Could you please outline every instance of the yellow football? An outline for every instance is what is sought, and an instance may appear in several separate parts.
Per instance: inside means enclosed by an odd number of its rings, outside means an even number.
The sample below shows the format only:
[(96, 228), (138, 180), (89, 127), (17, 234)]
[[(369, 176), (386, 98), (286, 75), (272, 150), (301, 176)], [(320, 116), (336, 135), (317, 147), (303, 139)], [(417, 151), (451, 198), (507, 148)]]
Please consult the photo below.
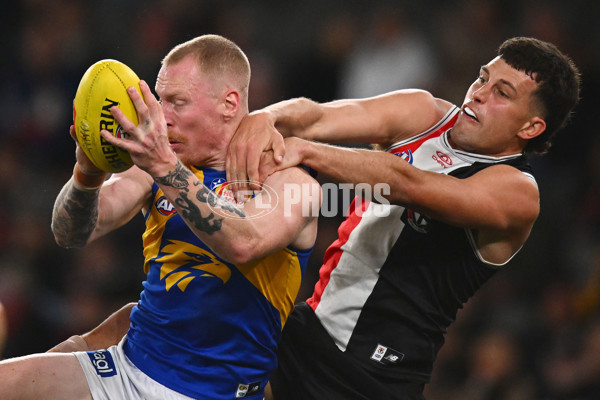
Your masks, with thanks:
[(133, 70), (126, 65), (116, 60), (106, 59), (95, 63), (85, 72), (78, 86), (73, 105), (73, 117), (78, 143), (95, 166), (106, 172), (121, 172), (131, 167), (133, 163), (128, 152), (107, 142), (100, 134), (101, 130), (105, 129), (117, 137), (122, 137), (124, 133), (122, 128), (109, 111), (112, 106), (117, 106), (130, 121), (137, 125), (138, 121), (136, 110), (127, 92), (127, 88), (131, 86), (135, 87), (141, 95), (139, 84), (140, 80)]

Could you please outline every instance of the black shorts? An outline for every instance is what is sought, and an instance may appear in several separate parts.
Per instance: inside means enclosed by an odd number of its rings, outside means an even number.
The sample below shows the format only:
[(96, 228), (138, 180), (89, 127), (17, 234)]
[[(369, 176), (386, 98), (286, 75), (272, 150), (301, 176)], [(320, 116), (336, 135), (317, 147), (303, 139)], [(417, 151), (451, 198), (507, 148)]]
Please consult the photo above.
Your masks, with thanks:
[(289, 317), (284, 328), (278, 352), (278, 367), (272, 374), (270, 382), (275, 400), (391, 400), (423, 400), (424, 384), (397, 381), (390, 382), (388, 378), (377, 376), (359, 364), (359, 362), (339, 349), (322, 326), (311, 308), (306, 303), (299, 303)]

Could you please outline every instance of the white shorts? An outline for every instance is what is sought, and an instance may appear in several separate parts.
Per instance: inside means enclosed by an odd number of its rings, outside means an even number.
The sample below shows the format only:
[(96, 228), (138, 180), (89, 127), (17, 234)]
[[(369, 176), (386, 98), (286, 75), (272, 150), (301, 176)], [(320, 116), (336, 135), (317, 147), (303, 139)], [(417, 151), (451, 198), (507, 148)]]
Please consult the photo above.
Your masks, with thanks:
[(123, 349), (124, 338), (118, 345), (112, 346), (106, 350), (74, 353), (83, 369), (94, 400), (112, 400), (116, 399), (139, 400), (191, 400), (193, 399), (174, 391), (155, 381), (138, 369), (125, 355)]

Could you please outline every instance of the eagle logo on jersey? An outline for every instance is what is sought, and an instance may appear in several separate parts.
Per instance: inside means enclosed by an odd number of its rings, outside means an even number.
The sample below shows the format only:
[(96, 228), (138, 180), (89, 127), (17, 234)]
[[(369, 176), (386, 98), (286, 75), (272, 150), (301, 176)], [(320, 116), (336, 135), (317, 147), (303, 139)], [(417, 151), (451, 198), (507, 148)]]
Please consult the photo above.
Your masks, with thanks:
[(189, 283), (196, 278), (217, 278), (221, 280), (224, 285), (231, 277), (231, 269), (226, 265), (220, 261), (211, 253), (205, 249), (183, 241), (172, 240), (161, 249), (162, 256), (155, 261), (162, 264), (160, 274), (160, 279), (165, 280), (166, 290), (169, 291), (176, 285), (183, 293)]

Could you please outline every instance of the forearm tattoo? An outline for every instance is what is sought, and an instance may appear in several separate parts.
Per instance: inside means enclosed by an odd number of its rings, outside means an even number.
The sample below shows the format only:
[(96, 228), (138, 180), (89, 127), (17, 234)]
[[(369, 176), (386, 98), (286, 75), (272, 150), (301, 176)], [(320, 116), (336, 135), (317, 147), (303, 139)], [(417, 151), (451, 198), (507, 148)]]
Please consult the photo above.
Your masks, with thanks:
[(52, 222), (52, 230), (60, 245), (66, 247), (83, 247), (87, 242), (96, 225), (98, 218), (98, 194), (94, 193), (86, 192), (74, 189), (72, 183), (65, 186), (57, 198), (54, 208)]
[[(179, 195), (175, 199), (175, 204), (179, 210), (183, 218), (191, 222), (195, 228), (210, 235), (222, 229), (223, 218), (216, 218), (214, 213), (210, 212), (204, 217), (199, 207), (189, 198), (190, 188), (189, 177), (193, 175), (191, 171), (184, 167), (182, 163), (178, 161), (176, 169), (164, 177), (155, 178), (156, 183), (166, 186), (170, 186), (179, 189)], [(219, 208), (237, 215), (242, 218), (247, 217), (238, 207), (222, 199), (198, 181), (192, 186), (201, 186), (195, 196), (197, 201), (208, 204), (212, 208)]]
[(166, 176), (154, 178), (157, 184), (161, 185), (170, 186), (175, 188), (184, 190), (189, 191), (188, 186), (188, 178), (193, 175), (189, 169), (185, 168), (181, 161), (178, 161), (175, 170), (166, 175)]

